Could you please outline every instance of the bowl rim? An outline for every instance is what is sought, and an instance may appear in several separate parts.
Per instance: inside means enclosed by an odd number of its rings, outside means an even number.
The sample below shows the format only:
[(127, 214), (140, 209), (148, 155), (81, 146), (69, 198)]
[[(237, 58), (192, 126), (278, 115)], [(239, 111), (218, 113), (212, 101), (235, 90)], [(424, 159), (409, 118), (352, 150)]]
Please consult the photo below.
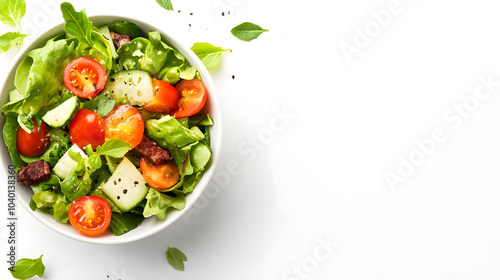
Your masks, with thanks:
[[(88, 15), (89, 21), (100, 20), (109, 23), (126, 20), (135, 23), (140, 26), (147, 26), (153, 29), (143, 30), (143, 32), (147, 32), (156, 30), (160, 32), (163, 40), (184, 55), (191, 65), (196, 67), (209, 93), (211, 115), (218, 117), (217, 128), (218, 133), (214, 139), (211, 128), (210, 146), (213, 151), (210, 166), (205, 171), (201, 179), (193, 192), (186, 195), (186, 204), (184, 209), (180, 210), (174, 210), (178, 213), (158, 223), (161, 223), (147, 231), (137, 234), (127, 236), (127, 234), (120, 236), (109, 235), (115, 238), (105, 238), (85, 236), (76, 231), (67, 231), (53, 225), (54, 222), (60, 223), (51, 217), (48, 220), (41, 215), (49, 215), (38, 211), (33, 211), (24, 200), (18, 199), (17, 188), (21, 183), (16, 183), (16, 205), (18, 200), (23, 208), (32, 216), (37, 220), (49, 228), (58, 233), (75, 240), (93, 244), (124, 244), (140, 240), (153, 235), (163, 230), (175, 222), (188, 211), (196, 202), (205, 190), (213, 175), (219, 160), (222, 143), (222, 136), (223, 132), (222, 121), (222, 111), (219, 100), (212, 77), (204, 65), (191, 49), (184, 47), (184, 45), (163, 30), (138, 18), (128, 15), (96, 14)], [(63, 31), (65, 20), (61, 19), (45, 28), (36, 35), (32, 35), (31, 42), (23, 46), (15, 56), (12, 61), (8, 66), (6, 74), (0, 81), (0, 95), (7, 92), (12, 88), (6, 88), (12, 75), (15, 77), (15, 72), (24, 57), (32, 50), (39, 47), (40, 43), (39, 40), (48, 34), (58, 31)], [(7, 183), (6, 173), (11, 162), (6, 162), (0, 159), (0, 167), (4, 181)], [(3, 135), (3, 129), (4, 123), (2, 120), (1, 126)], [(106, 18), (113, 18), (107, 22)], [(2, 114), (1, 118), (5, 118)]]

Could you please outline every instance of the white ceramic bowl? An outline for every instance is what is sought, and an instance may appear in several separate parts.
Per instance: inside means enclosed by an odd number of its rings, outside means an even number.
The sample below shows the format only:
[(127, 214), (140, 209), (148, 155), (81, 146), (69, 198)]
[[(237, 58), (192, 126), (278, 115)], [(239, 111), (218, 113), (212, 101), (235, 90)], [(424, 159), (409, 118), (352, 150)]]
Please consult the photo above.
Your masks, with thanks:
[[(33, 193), (31, 188), (21, 183), (16, 183), (16, 197), (18, 204), (20, 204), (39, 221), (55, 231), (68, 237), (81, 241), (98, 244), (118, 244), (130, 242), (145, 238), (166, 228), (183, 215), (196, 201), (206, 187), (215, 169), (221, 149), (222, 124), (220, 106), (212, 78), (200, 60), (190, 49), (185, 47), (169, 35), (164, 27), (151, 25), (133, 18), (108, 15), (88, 17), (95, 26), (99, 26), (119, 21), (128, 20), (138, 25), (144, 33), (156, 30), (160, 32), (163, 40), (183, 54), (192, 66), (196, 67), (200, 73), (209, 94), (206, 106), (209, 113), (214, 120), (215, 124), (210, 130), (211, 138), (211, 147), (213, 151), (213, 157), (205, 173), (193, 192), (186, 196), (186, 208), (180, 211), (169, 211), (166, 220), (161, 221), (155, 217), (145, 219), (139, 227), (121, 236), (115, 236), (108, 232), (95, 237), (88, 237), (81, 234), (69, 224), (61, 224), (58, 220), (54, 220), (50, 214), (44, 214), (39, 211), (32, 211), (28, 206)], [(16, 69), (25, 56), (33, 49), (41, 47), (51, 38), (63, 32), (64, 23), (61, 23), (33, 39), (33, 44), (24, 46), (14, 60), (9, 73), (1, 82), (0, 103), (2, 105), (8, 102), (8, 91), (14, 88), (14, 80)], [(0, 169), (5, 180), (8, 175), (8, 167), (12, 162), (4, 142), (0, 147)], [(1, 114), (0, 121), (2, 129), (6, 118)]]

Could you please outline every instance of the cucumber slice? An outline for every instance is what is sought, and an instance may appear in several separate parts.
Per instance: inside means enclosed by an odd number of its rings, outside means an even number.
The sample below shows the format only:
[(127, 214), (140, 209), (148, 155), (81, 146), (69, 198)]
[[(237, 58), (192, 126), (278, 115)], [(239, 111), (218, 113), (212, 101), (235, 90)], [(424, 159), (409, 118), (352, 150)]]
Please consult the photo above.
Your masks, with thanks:
[(59, 160), (56, 164), (53, 169), (54, 174), (56, 175), (63, 180), (72, 172), (78, 167), (78, 165), (69, 155), (69, 150), (80, 153), (81, 156), (85, 159), (89, 157), (75, 144), (73, 144), (73, 145)]
[(108, 25), (106, 25), (99, 28), (99, 31), (103, 36), (110, 44), (113, 58), (115, 59), (118, 58), (118, 54), (117, 54), (115, 46), (111, 37), (110, 31)]
[(102, 192), (116, 205), (121, 212), (128, 212), (142, 202), (142, 201), (146, 196), (149, 190), (149, 188), (143, 176), (133, 164), (130, 160), (125, 157), (122, 161), (116, 168), (116, 169), (105, 185), (101, 187)]
[(151, 77), (148, 72), (141, 70), (126, 70), (124, 71), (120, 71), (110, 76), (105, 91), (110, 94), (111, 98), (118, 101), (122, 101), (126, 99), (130, 105), (144, 106), (154, 100), (154, 92)]
[(79, 102), (77, 97), (73, 96), (55, 108), (47, 112), (41, 119), (48, 125), (52, 127), (57, 128), (65, 126), (69, 121), (74, 113), (79, 107)]

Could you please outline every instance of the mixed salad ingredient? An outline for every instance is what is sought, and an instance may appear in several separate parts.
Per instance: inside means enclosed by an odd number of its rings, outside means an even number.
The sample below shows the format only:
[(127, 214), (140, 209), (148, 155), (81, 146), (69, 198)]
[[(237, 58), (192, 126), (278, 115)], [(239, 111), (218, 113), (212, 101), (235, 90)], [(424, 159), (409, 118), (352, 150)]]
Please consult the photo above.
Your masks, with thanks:
[(208, 93), (196, 68), (191, 67), (183, 55), (162, 41), (159, 31), (148, 32), (146, 37), (137, 25), (129, 21), (118, 22), (97, 28), (88, 19), (84, 10), (77, 12), (70, 3), (62, 3), (61, 8), (65, 22), (65, 32), (47, 41), (45, 46), (31, 51), (18, 66), (14, 82), (15, 86), (9, 93), (10, 101), (0, 109), (7, 119), (3, 131), (4, 139), (17, 172), (19, 181), (33, 189), (30, 207), (49, 214), (63, 223), (71, 223), (76, 230), (90, 236), (101, 234), (109, 227), (115, 235), (121, 235), (139, 226), (143, 219), (155, 216), (161, 220), (165, 219), (169, 209), (184, 209), (186, 195), (191, 192), (202, 177), (212, 155), (210, 144), (210, 127), (214, 124), (212, 118), (204, 111)]

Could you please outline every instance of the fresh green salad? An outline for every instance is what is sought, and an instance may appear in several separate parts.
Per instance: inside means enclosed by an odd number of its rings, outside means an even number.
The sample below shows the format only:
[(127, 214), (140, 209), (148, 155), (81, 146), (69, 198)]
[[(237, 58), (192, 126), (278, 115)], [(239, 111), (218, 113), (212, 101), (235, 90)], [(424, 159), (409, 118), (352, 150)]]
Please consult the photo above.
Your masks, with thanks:
[(209, 127), (215, 124), (205, 108), (208, 93), (196, 68), (192, 67), (180, 52), (166, 44), (158, 31), (145, 32), (130, 21), (116, 22), (103, 26), (94, 26), (83, 10), (78, 13), (70, 3), (62, 3), (61, 8), (65, 22), (64, 32), (47, 41), (43, 47), (32, 50), (18, 66), (14, 80), (15, 88), (9, 92), (10, 101), (0, 109), (6, 118), (3, 135), (20, 182), (33, 190), (30, 207), (51, 215), (62, 223), (71, 223), (81, 234), (98, 235), (110, 228), (114, 235), (121, 235), (137, 227), (144, 219), (154, 216), (163, 221), (171, 209), (182, 210), (185, 206), (185, 196), (193, 191), (210, 162), (211, 155)]

